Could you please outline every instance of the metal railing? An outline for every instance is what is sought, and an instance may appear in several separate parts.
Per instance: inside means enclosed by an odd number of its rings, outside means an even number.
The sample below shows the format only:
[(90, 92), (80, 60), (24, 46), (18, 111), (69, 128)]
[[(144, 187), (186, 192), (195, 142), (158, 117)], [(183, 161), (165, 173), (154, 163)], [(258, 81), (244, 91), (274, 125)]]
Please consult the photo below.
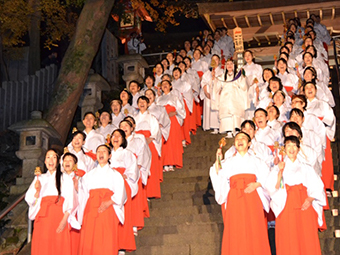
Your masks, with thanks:
[[(26, 192), (25, 192), (9, 205), (4, 209), (0, 212), (0, 220), (1, 220), (11, 211), (22, 201), (24, 200)], [(32, 222), (29, 218), (28, 220), (28, 224), (27, 237), (27, 243), (29, 243), (31, 242), (32, 234)]]

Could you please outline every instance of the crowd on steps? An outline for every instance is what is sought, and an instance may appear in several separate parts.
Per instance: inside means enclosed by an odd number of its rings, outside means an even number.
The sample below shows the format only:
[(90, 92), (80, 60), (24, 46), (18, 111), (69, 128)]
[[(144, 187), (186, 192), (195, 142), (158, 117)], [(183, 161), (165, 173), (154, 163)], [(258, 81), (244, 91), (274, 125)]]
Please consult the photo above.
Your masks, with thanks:
[(48, 150), (45, 156), (45, 170), (35, 169), (35, 177), (26, 194), (25, 199), (29, 206), (29, 219), (35, 220), (31, 250), (33, 254), (122, 254), (136, 250), (135, 236), (144, 228), (144, 218), (150, 217), (148, 200), (161, 198), (160, 184), (163, 180), (163, 172), (178, 171), (183, 167), (183, 147), (190, 146), (191, 138), (199, 127), (214, 134), (225, 134), (225, 139), (235, 138), (234, 145), (223, 156), (221, 149), (226, 141), (222, 139), (216, 154), (216, 161), (210, 170), (210, 177), (214, 188), (216, 201), (221, 204), (224, 226), (222, 245), (222, 254), (270, 254), (267, 226), (275, 227), (276, 235), (275, 243), (278, 254), (321, 254), (318, 232), (326, 229), (323, 210), (328, 210), (327, 197), (333, 189), (333, 166), (330, 142), (334, 137), (336, 120), (332, 109), (335, 105), (333, 96), (328, 87), (329, 77), (327, 46), (331, 38), (317, 15), (311, 15), (302, 27), (299, 18), (289, 19), (284, 35), (285, 40), (271, 68), (264, 68), (255, 62), (254, 54), (249, 49), (244, 52), (245, 65), (237, 71), (233, 58), (235, 45), (226, 28), (219, 28), (212, 33), (205, 30), (202, 36), (185, 42), (182, 50), (168, 53), (165, 59), (155, 65), (153, 72), (145, 75), (144, 85), (132, 80), (120, 93), (119, 98), (113, 98), (108, 109), (101, 109), (96, 113), (88, 112), (83, 116), (84, 131), (73, 129), (71, 142), (66, 146), (62, 154), (52, 149)]

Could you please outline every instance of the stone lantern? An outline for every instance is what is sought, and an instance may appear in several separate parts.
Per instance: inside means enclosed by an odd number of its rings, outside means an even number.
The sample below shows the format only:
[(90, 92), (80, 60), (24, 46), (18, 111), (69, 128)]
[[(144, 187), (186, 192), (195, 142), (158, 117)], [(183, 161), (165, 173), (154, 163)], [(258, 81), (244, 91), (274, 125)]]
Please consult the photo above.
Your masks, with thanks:
[(102, 100), (102, 92), (105, 91), (110, 91), (110, 86), (108, 82), (100, 75), (91, 71), (93, 72), (88, 75), (88, 78), (85, 85), (83, 93), (79, 102), (79, 106), (81, 107), (81, 118), (82, 120), (86, 112), (91, 112), (95, 113), (97, 110), (102, 108), (103, 107)]
[(126, 86), (128, 89), (129, 82), (133, 80), (135, 80), (141, 84), (143, 83), (145, 74), (145, 68), (149, 68), (148, 64), (144, 58), (139, 54), (133, 54), (129, 55), (123, 55), (118, 58), (118, 62), (122, 65), (123, 65), (124, 70), (124, 74), (122, 77), (125, 82), (126, 82)]
[(9, 127), (9, 129), (20, 134), (20, 142), (19, 149), (16, 153), (17, 157), (23, 160), (22, 169), (22, 176), (16, 179), (16, 186), (11, 186), (11, 194), (16, 194), (24, 192), (33, 179), (35, 167), (40, 166), (42, 170), (44, 166), (44, 158), (47, 151), (53, 143), (54, 144), (59, 146), (61, 145), (59, 133), (55, 130), (51, 124), (42, 118), (42, 113), (39, 111), (33, 111), (31, 114), (31, 119), (19, 122), (14, 124)]

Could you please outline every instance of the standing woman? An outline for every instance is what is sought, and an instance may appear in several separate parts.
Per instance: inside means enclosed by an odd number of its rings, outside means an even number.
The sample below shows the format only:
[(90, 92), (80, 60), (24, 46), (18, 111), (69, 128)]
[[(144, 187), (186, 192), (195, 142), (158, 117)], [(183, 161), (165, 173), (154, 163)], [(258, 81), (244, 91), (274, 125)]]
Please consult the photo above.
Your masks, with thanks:
[(322, 226), (322, 206), (326, 205), (325, 196), (321, 179), (310, 165), (300, 162), (297, 156), (300, 149), (300, 142), (298, 138), (294, 136), (289, 136), (285, 138), (285, 150), (286, 156), (283, 161), (272, 169), (267, 179), (265, 186), (270, 194), (271, 200), (271, 208), (276, 216), (275, 237), (277, 254), (285, 255), (296, 254), (321, 255), (320, 243), (318, 236), (318, 226)]
[(122, 90), (120, 94), (120, 98), (122, 102), (122, 104), (121, 113), (125, 116), (129, 116), (127, 115), (133, 116), (137, 113), (136, 109), (132, 106), (132, 95), (126, 88)]
[(133, 231), (133, 215), (136, 213), (132, 207), (132, 198), (136, 196), (138, 189), (139, 171), (138, 171), (136, 158), (131, 151), (127, 150), (126, 151), (127, 143), (126, 137), (124, 131), (120, 129), (116, 129), (112, 134), (110, 139), (112, 147), (110, 167), (119, 172), (123, 176), (126, 190), (127, 200), (124, 206), (124, 210), (125, 216), (124, 225), (120, 224), (119, 227), (119, 249), (122, 250), (131, 251), (136, 250), (136, 246)]
[(35, 220), (34, 225), (31, 253), (34, 255), (48, 254), (57, 255), (62, 254), (71, 255), (71, 247), (70, 232), (67, 226), (69, 222), (73, 228), (81, 229), (74, 216), (75, 210), (78, 204), (75, 198), (75, 191), (72, 178), (66, 174), (63, 174), (60, 169), (59, 156), (55, 150), (51, 149), (47, 151), (45, 158), (45, 166), (47, 170), (45, 174), (35, 173), (36, 175), (26, 194), (25, 199), (29, 206), (28, 216), (30, 220)]
[(79, 255), (108, 254), (118, 254), (118, 228), (119, 222), (124, 225), (124, 204), (126, 200), (126, 193), (124, 185), (124, 180), (121, 174), (117, 171), (109, 167), (109, 160), (111, 156), (111, 149), (106, 145), (100, 145), (96, 151), (98, 165), (83, 177), (81, 189), (79, 189), (79, 202), (78, 219), (82, 226), (80, 241)]
[(224, 229), (222, 243), (222, 255), (232, 254), (237, 255), (251, 254), (254, 255), (271, 255), (268, 239), (264, 210), (269, 211), (269, 202), (262, 187), (269, 172), (269, 168), (264, 162), (248, 151), (251, 143), (251, 139), (249, 135), (241, 131), (235, 137), (235, 143), (236, 153), (231, 157), (219, 163), (222, 156), (222, 151), (220, 147), (217, 151), (215, 164), (210, 169), (210, 175), (215, 193), (215, 199), (219, 205), (225, 203), (223, 213)]
[(171, 92), (172, 87), (170, 82), (166, 80), (161, 83), (162, 87), (163, 95), (157, 98), (156, 103), (161, 106), (165, 107), (170, 119), (171, 123), (169, 135), (168, 140), (164, 144), (162, 151), (162, 155), (163, 161), (164, 171), (174, 171), (174, 167), (182, 168), (183, 164), (182, 153), (183, 155), (182, 138), (179, 134), (181, 134), (181, 126), (186, 115), (184, 105), (180, 99), (177, 96)]
[(160, 175), (161, 170), (162, 172), (161, 150), (162, 144), (161, 133), (158, 121), (152, 114), (147, 111), (149, 100), (146, 96), (141, 96), (138, 100), (139, 113), (135, 117), (136, 125), (135, 132), (144, 135), (149, 146), (152, 155), (150, 172), (152, 172), (148, 180), (148, 184), (146, 188), (147, 193), (147, 197), (152, 198), (161, 198), (160, 183), (161, 180)]
[(322, 178), (326, 190), (334, 190), (334, 172), (332, 154), (330, 141), (334, 138), (336, 126), (336, 119), (333, 111), (331, 107), (325, 102), (316, 98), (316, 90), (317, 90), (315, 82), (308, 82), (303, 87), (305, 95), (307, 99), (307, 105), (306, 110), (307, 112), (316, 116), (322, 121), (326, 128), (324, 136), (325, 135), (327, 139), (326, 143), (325, 156), (325, 160), (322, 165)]

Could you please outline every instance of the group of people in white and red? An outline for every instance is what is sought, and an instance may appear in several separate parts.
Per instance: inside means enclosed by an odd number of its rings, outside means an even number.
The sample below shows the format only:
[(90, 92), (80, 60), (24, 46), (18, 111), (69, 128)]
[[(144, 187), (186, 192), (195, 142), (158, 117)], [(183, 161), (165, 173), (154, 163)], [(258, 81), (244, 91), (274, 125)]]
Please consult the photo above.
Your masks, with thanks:
[[(265, 68), (255, 63), (254, 54), (249, 49), (244, 52), (245, 65), (238, 72), (232, 58), (234, 51), (233, 41), (225, 28), (218, 29), (212, 34), (205, 30), (202, 36), (191, 41), (184, 41), (184, 49), (169, 53), (161, 62), (156, 64), (152, 73), (145, 75), (144, 85), (132, 80), (120, 93), (120, 97), (111, 101), (109, 109), (101, 109), (98, 116), (90, 111), (83, 116), (84, 131), (73, 131), (71, 142), (61, 157), (55, 150), (49, 150), (45, 157), (46, 173), (36, 176), (26, 194), (26, 200), (29, 205), (29, 218), (35, 221), (32, 244), (32, 254), (122, 254), (136, 249), (135, 237), (144, 226), (144, 218), (149, 216), (148, 199), (161, 197), (160, 184), (163, 180), (163, 172), (170, 172), (183, 167), (183, 148), (189, 145), (199, 126), (215, 134), (224, 133), (228, 139), (235, 137), (235, 145), (227, 151), (222, 161), (221, 149), (217, 152), (215, 165), (210, 171), (217, 202), (221, 204), (225, 225), (222, 249), (222, 254), (268, 254), (268, 240), (265, 221), (274, 227), (275, 215), (278, 226), (277, 233), (277, 249), (284, 254), (293, 254), (297, 248), (305, 251), (297, 254), (320, 254), (320, 248), (317, 241), (317, 228), (325, 229), (322, 207), (327, 208), (325, 191), (333, 191), (333, 169), (330, 145), (335, 133), (334, 98), (328, 88), (328, 55), (324, 45), (329, 44), (323, 27), (314, 15), (303, 29), (298, 19), (289, 20), (285, 36), (286, 40), (273, 64), (273, 68)], [(292, 212), (308, 211), (309, 229), (304, 222), (289, 221), (290, 217), (285, 216), (292, 205), (303, 206), (303, 210)], [(288, 203), (297, 186), (308, 191), (301, 195), (302, 200)], [(242, 199), (251, 193), (251, 203), (240, 206)], [(285, 249), (295, 237), (300, 237), (288, 253)], [(299, 225), (299, 228), (281, 229), (286, 226)], [(257, 212), (247, 222), (252, 210)], [(233, 199), (228, 199), (233, 190)], [(297, 219), (305, 216), (298, 213)], [(314, 246), (309, 246), (307, 242), (313, 242)], [(305, 235), (306, 230), (313, 236)], [(304, 250), (306, 245), (313, 248)], [(240, 222), (246, 222), (242, 228)], [(248, 226), (255, 226), (249, 231)]]

